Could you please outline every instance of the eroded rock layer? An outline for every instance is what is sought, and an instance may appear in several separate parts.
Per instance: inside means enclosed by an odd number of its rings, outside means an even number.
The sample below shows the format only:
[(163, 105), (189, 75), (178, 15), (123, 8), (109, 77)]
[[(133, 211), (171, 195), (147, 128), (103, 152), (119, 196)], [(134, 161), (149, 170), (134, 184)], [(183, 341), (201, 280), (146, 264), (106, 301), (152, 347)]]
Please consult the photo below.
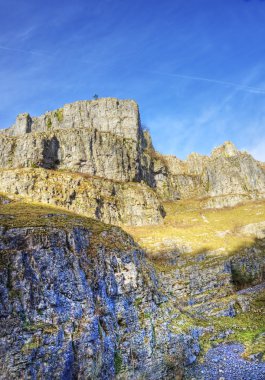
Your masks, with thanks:
[(62, 108), (55, 111), (50, 111), (39, 117), (32, 117), (28, 114), (19, 115), (14, 125), (0, 134), (0, 168), (29, 168), (64, 169), (118, 181), (129, 182), (143, 182), (150, 187), (154, 188), (162, 199), (172, 200), (199, 197), (209, 197), (209, 203), (205, 206), (215, 208), (235, 205), (245, 200), (252, 199), (260, 199), (265, 197), (265, 170), (263, 164), (255, 160), (247, 153), (238, 151), (232, 143), (228, 142), (213, 151), (210, 157), (192, 153), (185, 162), (173, 156), (163, 156), (154, 150), (149, 133), (141, 128), (138, 106), (134, 101), (107, 98), (90, 101), (81, 101), (66, 105)]
[(58, 206), (65, 208), (92, 218), (100, 220), (106, 223), (118, 225), (134, 225), (157, 224), (162, 222), (164, 214), (164, 210), (156, 194), (152, 188), (143, 183), (117, 182), (70, 172), (39, 169), (18, 169), (0, 170), (0, 192), (18, 195), (25, 197), (32, 201), (36, 201)]
[(160, 308), (166, 299), (160, 293), (156, 277), (152, 268), (147, 262), (144, 254), (128, 235), (117, 228), (106, 226), (94, 221), (59, 213), (54, 210), (15, 204), (9, 213), (2, 215), (0, 233), (0, 379), (6, 379), (107, 379), (174, 379), (182, 377), (184, 363), (193, 357), (192, 338), (172, 334), (168, 328), (167, 308)]
[[(238, 151), (232, 143), (228, 142), (215, 149), (210, 156), (204, 156), (194, 153), (190, 155), (186, 161), (182, 161), (173, 156), (161, 156), (160, 163), (160, 176), (156, 182), (157, 189), (159, 193), (163, 198), (174, 199), (174, 190), (178, 192), (178, 196), (182, 199), (189, 198), (196, 198), (211, 197), (207, 206), (215, 208), (235, 205), (242, 201), (250, 199), (260, 199), (265, 197), (265, 171), (263, 165), (247, 153)], [(161, 170), (164, 166), (167, 170)]]

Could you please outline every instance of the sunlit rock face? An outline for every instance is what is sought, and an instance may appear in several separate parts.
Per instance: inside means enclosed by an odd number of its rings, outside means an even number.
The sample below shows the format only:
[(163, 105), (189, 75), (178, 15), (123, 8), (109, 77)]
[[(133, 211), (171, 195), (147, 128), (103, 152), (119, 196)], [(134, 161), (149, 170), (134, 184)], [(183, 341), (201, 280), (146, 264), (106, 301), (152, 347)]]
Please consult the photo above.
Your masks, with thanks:
[[(134, 101), (111, 98), (104, 98), (91, 101), (79, 101), (37, 117), (32, 117), (28, 114), (22, 114), (18, 116), (14, 125), (0, 133), (0, 169), (9, 169), (40, 168), (48, 170), (62, 170), (74, 173), (80, 173), (101, 179), (122, 183), (128, 183), (127, 209), (136, 210), (134, 215), (139, 216), (138, 221), (125, 221), (123, 209), (118, 217), (119, 209), (114, 205), (112, 216), (105, 217), (108, 211), (98, 212), (103, 222), (118, 224), (152, 224), (162, 222), (163, 216), (162, 207), (159, 201), (172, 200), (187, 198), (210, 198), (204, 207), (217, 208), (235, 205), (248, 199), (261, 199), (265, 197), (265, 172), (264, 165), (245, 152), (239, 152), (230, 141), (215, 149), (209, 157), (193, 153), (184, 162), (173, 156), (167, 156), (157, 153), (154, 149), (149, 132), (142, 130), (138, 107)], [(145, 217), (144, 207), (150, 210), (150, 205), (154, 205), (154, 215)], [(48, 185), (52, 182), (43, 183), (43, 193), (51, 193), (54, 191)], [(138, 183), (143, 187), (140, 193), (131, 183)], [(9, 192), (20, 192), (19, 188), (10, 185)], [(3, 182), (9, 184), (8, 175), (2, 174)], [(65, 207), (64, 201), (57, 204)], [(136, 206), (139, 193), (139, 207)], [(94, 198), (94, 203), (102, 200)], [(75, 181), (69, 180), (68, 186)], [(147, 188), (154, 190), (153, 195)], [(116, 189), (122, 187), (116, 183)], [(71, 187), (70, 192), (77, 191)], [(34, 192), (28, 196), (35, 196)], [(85, 214), (92, 216), (91, 212)], [(100, 188), (105, 188), (104, 183)]]
[(61, 109), (49, 112), (39, 117), (32, 117), (28, 114), (22, 114), (18, 116), (14, 125), (0, 134), (1, 144), (0, 163), (1, 167), (42, 167), (50, 169), (68, 169), (119, 181), (140, 181), (139, 156), (141, 152), (141, 135), (138, 107), (134, 101), (120, 101), (116, 99), (108, 98), (91, 101), (82, 101), (66, 105)]
[(19, 195), (26, 197), (31, 200), (62, 207), (75, 212), (110, 224), (119, 225), (149, 225), (162, 223), (164, 214), (164, 210), (157, 195), (153, 189), (143, 183), (131, 182), (118, 182), (61, 171), (48, 170), (40, 168), (36, 169), (24, 168), (26, 169), (10, 169), (0, 170), (0, 192)]
[(189, 155), (186, 161), (182, 161), (173, 156), (162, 156), (165, 168), (163, 174), (157, 182), (157, 189), (163, 198), (174, 199), (174, 194), (179, 196), (179, 198), (197, 198), (210, 197), (207, 207), (217, 208), (236, 205), (242, 201), (250, 199), (261, 199), (265, 197), (265, 173), (264, 166), (250, 155), (245, 152), (238, 151), (234, 145), (230, 142), (226, 142), (221, 147), (215, 148), (210, 156), (203, 156), (196, 153)]
[(49, 111), (38, 117), (32, 117), (27, 113), (18, 115), (15, 124), (10, 128), (6, 130), (7, 135), (18, 136), (22, 134), (29, 133), (50, 131), (61, 129), (82, 128), (95, 129), (99, 131), (113, 133), (121, 137), (130, 138), (134, 140), (138, 140), (139, 128), (139, 113), (138, 106), (133, 100), (121, 100), (114, 98), (102, 98), (97, 100), (87, 101), (78, 101), (70, 104), (66, 104), (63, 108), (58, 109), (54, 111)]

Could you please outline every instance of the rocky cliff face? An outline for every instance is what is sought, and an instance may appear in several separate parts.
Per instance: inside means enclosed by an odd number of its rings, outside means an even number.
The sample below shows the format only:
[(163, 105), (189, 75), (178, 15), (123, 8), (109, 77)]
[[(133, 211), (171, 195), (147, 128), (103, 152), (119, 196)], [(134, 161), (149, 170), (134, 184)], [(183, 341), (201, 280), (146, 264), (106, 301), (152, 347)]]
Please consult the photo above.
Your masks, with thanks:
[(65, 169), (119, 181), (134, 181), (139, 180), (138, 145), (136, 141), (109, 133), (104, 133), (91, 129), (62, 129), (55, 132), (49, 132), (29, 133), (24, 135), (13, 137), (4, 135), (0, 137), (1, 143), (0, 158), (1, 168), (19, 168), (26, 167), (33, 168), (42, 167), (48, 169)]
[[(210, 210), (211, 207), (231, 206), (244, 200), (265, 198), (265, 167), (246, 153), (240, 152), (229, 142), (213, 151), (210, 157), (192, 154), (184, 162), (172, 156), (163, 156), (154, 150), (149, 133), (141, 129), (138, 108), (134, 102), (115, 99), (100, 99), (96, 101), (74, 103), (36, 118), (27, 114), (19, 115), (14, 125), (0, 134), (0, 379), (59, 379), (174, 380), (198, 378), (192, 370), (197, 354), (202, 354), (213, 344), (235, 341), (245, 344), (245, 355), (258, 360), (264, 359), (264, 290), (265, 286), (264, 243), (265, 202), (253, 202), (227, 210)], [(130, 236), (110, 224), (123, 225), (148, 250), (149, 260)], [(185, 366), (191, 368), (184, 376)]]
[(263, 284), (265, 280), (265, 244), (264, 239), (258, 242), (252, 247), (243, 248), (236, 252), (230, 257), (216, 255), (205, 252), (195, 256), (184, 255), (180, 257), (176, 256), (173, 252), (168, 254), (166, 260), (162, 260), (163, 254), (160, 258), (160, 266), (163, 261), (163, 266), (161, 270), (158, 270), (160, 280), (166, 289), (168, 295), (174, 298), (181, 306), (185, 310), (197, 317), (211, 316), (220, 317), (235, 317), (236, 314), (246, 310), (247, 302), (242, 295), (237, 295), (237, 290), (244, 288), (249, 288), (254, 285)]
[(87, 176), (64, 171), (57, 171), (41, 169), (28, 169), (11, 169), (0, 170), (0, 192), (18, 195), (25, 197), (32, 201), (37, 201), (62, 207), (80, 214), (100, 220), (106, 223), (118, 225), (133, 225), (158, 224), (162, 222), (164, 214), (164, 210), (154, 190), (144, 183), (116, 182), (99, 178)]
[(182, 161), (173, 156), (162, 156), (160, 159), (160, 174), (156, 182), (157, 189), (162, 198), (171, 199), (178, 197), (181, 199), (190, 198), (199, 198), (210, 197), (208, 207), (217, 207), (232, 206), (244, 200), (253, 199), (260, 199), (265, 197), (265, 171), (263, 165), (247, 153), (238, 151), (232, 143), (228, 142), (215, 149), (210, 156), (204, 156), (194, 153), (190, 155), (186, 161)]
[(161, 294), (155, 273), (147, 261), (144, 254), (128, 235), (117, 228), (107, 226), (94, 221), (61, 213), (57, 210), (11, 202), (2, 207), (0, 234), (0, 370), (1, 379), (125, 379), (172, 379), (181, 378), (184, 364), (193, 358), (193, 345), (191, 337), (172, 334), (168, 327), (169, 320), (165, 297)]
[(204, 156), (194, 153), (190, 155), (186, 161), (182, 161), (173, 156), (164, 156), (159, 154), (154, 150), (150, 135), (141, 128), (139, 113), (137, 104), (133, 101), (108, 98), (91, 101), (82, 101), (66, 105), (62, 108), (55, 111), (48, 112), (40, 117), (32, 117), (27, 114), (19, 115), (14, 125), (0, 134), (0, 167), (5, 168), (41, 167), (48, 169), (60, 169), (83, 173), (116, 181), (131, 182), (143, 182), (150, 187), (155, 189), (162, 199), (175, 200), (180, 198), (209, 197), (208, 207), (217, 207), (232, 206), (244, 200), (265, 198), (265, 170), (263, 165), (252, 158), (249, 154), (238, 151), (232, 143), (228, 142), (213, 151), (210, 157)]
[(89, 174), (119, 181), (141, 181), (143, 178), (141, 162), (142, 153), (145, 145), (139, 117), (138, 106), (134, 101), (128, 101), (108, 98), (94, 101), (82, 101), (66, 105), (61, 109), (49, 112), (39, 117), (32, 117), (27, 114), (18, 115), (15, 125), (1, 133), (0, 138), (1, 147), (0, 152), (0, 167), (5, 168), (32, 167), (41, 167), (49, 169), (66, 169)]
[(63, 108), (47, 112), (39, 117), (32, 117), (27, 113), (18, 115), (15, 124), (4, 132), (11, 136), (19, 136), (28, 133), (52, 131), (60, 129), (73, 129), (85, 128), (97, 130), (103, 132), (109, 132), (121, 137), (125, 137), (137, 141), (139, 137), (139, 113), (138, 106), (134, 101), (128, 100), (120, 100), (113, 98), (101, 98), (101, 99), (89, 101), (79, 101), (70, 104), (66, 104)]

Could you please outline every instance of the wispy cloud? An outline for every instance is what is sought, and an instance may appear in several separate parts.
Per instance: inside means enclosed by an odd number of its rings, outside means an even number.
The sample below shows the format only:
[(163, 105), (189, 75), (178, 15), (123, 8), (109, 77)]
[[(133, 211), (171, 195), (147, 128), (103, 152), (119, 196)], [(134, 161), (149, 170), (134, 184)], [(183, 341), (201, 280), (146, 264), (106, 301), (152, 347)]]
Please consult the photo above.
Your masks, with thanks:
[(248, 86), (246, 85), (233, 82), (220, 80), (211, 78), (202, 77), (190, 75), (184, 75), (180, 74), (170, 73), (155, 71), (148, 71), (151, 73), (155, 74), (162, 75), (184, 79), (206, 82), (220, 85), (233, 87), (239, 90), (244, 91), (251, 93), (255, 93), (265, 95), (265, 88), (261, 88), (253, 86)]
[(45, 55), (44, 53), (36, 51), (30, 50), (20, 49), (16, 48), (12, 48), (5, 46), (0, 45), (0, 49), (2, 50), (6, 50), (9, 51), (22, 53), (27, 54), (39, 55), (41, 56)]
[(20, 31), (17, 32), (16, 36), (15, 36), (17, 41), (21, 41), (24, 42), (30, 39), (34, 36), (35, 33), (38, 28), (37, 25), (30, 25), (29, 27), (25, 28)]

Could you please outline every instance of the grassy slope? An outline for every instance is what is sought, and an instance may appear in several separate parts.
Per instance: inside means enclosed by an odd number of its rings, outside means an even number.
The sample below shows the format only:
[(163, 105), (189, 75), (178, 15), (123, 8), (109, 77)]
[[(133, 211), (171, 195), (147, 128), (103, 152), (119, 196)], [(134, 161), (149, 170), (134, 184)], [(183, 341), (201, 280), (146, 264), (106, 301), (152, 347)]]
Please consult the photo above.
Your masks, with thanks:
[[(9, 228), (37, 227), (60, 228), (68, 231), (75, 227), (83, 227), (89, 229), (91, 232), (91, 241), (92, 245), (103, 245), (107, 248), (114, 249), (131, 249), (132, 239), (118, 227), (102, 223), (102, 222), (67, 211), (63, 208), (55, 207), (38, 203), (34, 203), (18, 197), (14, 197), (13, 199), (8, 199), (5, 195), (0, 193), (0, 227)], [(6, 200), (11, 203), (4, 204), (2, 203)]]
[[(240, 228), (246, 225), (265, 221), (265, 201), (259, 201), (251, 202), (231, 208), (219, 209), (202, 209), (203, 201), (195, 200), (184, 200), (175, 202), (169, 202), (164, 204), (167, 215), (162, 226), (126, 227), (126, 229), (142, 247), (148, 251), (150, 258), (161, 258), (168, 251), (181, 247), (187, 250), (186, 256), (190, 258), (204, 251), (214, 251), (214, 258), (225, 258), (244, 247), (254, 245), (256, 236), (247, 235), (240, 233)], [(244, 357), (261, 352), (265, 361), (265, 294), (261, 292), (254, 296), (249, 310), (244, 313), (240, 312), (234, 318), (228, 317), (207, 317), (200, 319), (193, 318), (191, 314), (181, 313), (172, 322), (171, 327), (174, 332), (188, 331), (196, 325), (207, 329), (200, 339), (202, 354), (217, 343), (237, 341), (245, 345)], [(228, 330), (232, 331), (229, 335), (222, 337), (222, 333)], [(230, 298), (237, 296), (233, 294)]]
[[(183, 241), (188, 241), (194, 248), (194, 252), (203, 248), (214, 249), (223, 247), (225, 243), (229, 250), (229, 243), (234, 249), (244, 244), (251, 244), (253, 238), (237, 235), (236, 230), (239, 226), (264, 220), (265, 210), (265, 202), (259, 202), (251, 203), (231, 209), (221, 210), (203, 210), (203, 214), (210, 223), (204, 221), (198, 202), (192, 201), (165, 204), (168, 213), (163, 226), (151, 227), (125, 228), (150, 252), (154, 252), (157, 248), (166, 249), (163, 239), (180, 237)], [(36, 203), (26, 202), (18, 197), (7, 204), (2, 204), (1, 200), (7, 200), (5, 196), (0, 194), (0, 226), (7, 228), (30, 227), (59, 227), (67, 230), (75, 226), (82, 226), (90, 229), (98, 241), (94, 243), (111, 244), (111, 248), (126, 248), (126, 242), (123, 247), (124, 234), (118, 234), (121, 239), (117, 239), (118, 228), (109, 226), (97, 221), (57, 208)], [(201, 338), (201, 346), (204, 351), (217, 342), (234, 340), (244, 343), (246, 348), (245, 354), (249, 355), (258, 352), (265, 352), (265, 325), (264, 321), (265, 309), (265, 296), (261, 294), (253, 301), (251, 310), (246, 313), (239, 314), (234, 318), (225, 317), (200, 319), (195, 319), (184, 313), (179, 314), (179, 310), (171, 308), (172, 312), (178, 315), (171, 323), (172, 331), (179, 333), (188, 331), (191, 327), (198, 326), (204, 327), (213, 326), (215, 335), (227, 329), (232, 329), (234, 333), (222, 339), (217, 338), (210, 341), (211, 333), (204, 334)], [(226, 230), (230, 228), (234, 230), (233, 234), (227, 238), (216, 238), (215, 231)], [(109, 231), (106, 243), (102, 232)], [(113, 229), (113, 239), (109, 238)], [(150, 240), (144, 240), (150, 237)]]
[(131, 234), (138, 243), (152, 255), (158, 252), (161, 254), (171, 249), (182, 247), (192, 254), (194, 254), (204, 251), (219, 250), (221, 255), (229, 254), (245, 246), (248, 246), (254, 243), (256, 237), (244, 235), (240, 233), (240, 227), (250, 224), (265, 221), (265, 201), (261, 201), (251, 202), (231, 208), (217, 209), (202, 209), (202, 201), (196, 200), (183, 200), (175, 202), (168, 202), (164, 204), (167, 215), (166, 215), (163, 226), (125, 227), (125, 230)]

